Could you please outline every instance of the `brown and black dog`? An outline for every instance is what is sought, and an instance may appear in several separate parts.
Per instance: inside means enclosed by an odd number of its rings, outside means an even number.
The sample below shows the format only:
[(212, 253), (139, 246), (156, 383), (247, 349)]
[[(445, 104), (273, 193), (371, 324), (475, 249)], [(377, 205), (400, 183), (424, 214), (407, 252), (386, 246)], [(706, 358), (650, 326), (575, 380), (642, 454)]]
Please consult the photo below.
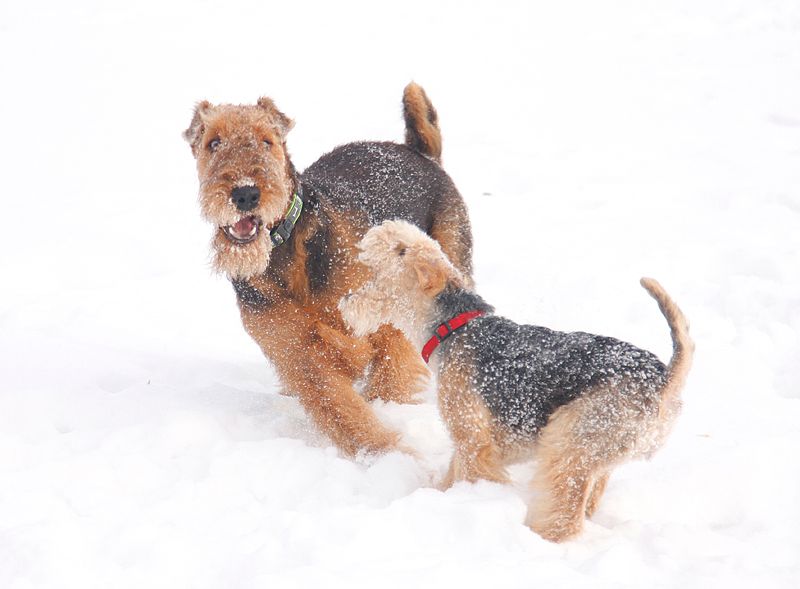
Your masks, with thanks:
[[(338, 299), (364, 282), (364, 268), (355, 262), (357, 244), (369, 227), (388, 219), (402, 219), (413, 223), (439, 242), (444, 252), (464, 276), (471, 276), (472, 238), (466, 208), (453, 182), (440, 166), (441, 138), (436, 111), (420, 86), (410, 83), (403, 93), (406, 145), (389, 142), (357, 142), (338, 147), (315, 162), (303, 174), (297, 173), (287, 152), (286, 137), (293, 124), (268, 98), (260, 98), (255, 105), (213, 105), (205, 101), (198, 104), (185, 136), (197, 161), (202, 215), (213, 225), (213, 265), (233, 281), (244, 327), (272, 363), (288, 393), (295, 394), (316, 424), (344, 452), (352, 456), (360, 451), (377, 452), (398, 448), (398, 435), (378, 422), (367, 401), (375, 398), (405, 402), (413, 400), (427, 375), (419, 356), (397, 329), (386, 326), (364, 339), (355, 338), (346, 331), (337, 308)], [(352, 386), (368, 370), (364, 397)]]
[(540, 326), (519, 324), (493, 314), (493, 308), (476, 293), (435, 241), (407, 222), (391, 220), (369, 230), (359, 245), (359, 259), (370, 271), (370, 279), (339, 302), (344, 320), (359, 335), (367, 335), (388, 322), (404, 332), (419, 348), (438, 376), (438, 407), (456, 448), (442, 486), (446, 488), (459, 480), (509, 482), (506, 465), (535, 457), (538, 467), (532, 483), (538, 495), (530, 504), (526, 523), (547, 540), (562, 541), (576, 536), (583, 529), (584, 517), (594, 514), (613, 468), (629, 460), (649, 457), (663, 445), (680, 411), (682, 389), (692, 362), (694, 347), (685, 315), (656, 280), (644, 277), (640, 283), (657, 302), (671, 329), (674, 355), (667, 366), (648, 351), (613, 338), (581, 332), (563, 333)]

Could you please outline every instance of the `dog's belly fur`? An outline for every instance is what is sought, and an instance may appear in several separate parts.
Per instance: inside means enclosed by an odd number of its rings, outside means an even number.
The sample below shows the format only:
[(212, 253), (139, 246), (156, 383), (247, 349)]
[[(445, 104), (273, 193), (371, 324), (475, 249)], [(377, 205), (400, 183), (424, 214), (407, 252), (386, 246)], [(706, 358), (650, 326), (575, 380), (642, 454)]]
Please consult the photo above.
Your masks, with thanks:
[(627, 402), (643, 413), (649, 413), (657, 408), (660, 391), (667, 381), (667, 368), (656, 356), (631, 344), (612, 338), (580, 332), (564, 333), (537, 326), (517, 324), (502, 317), (490, 316), (474, 321), (453, 337), (453, 346), (461, 347), (461, 352), (474, 359), (474, 385), (496, 420), (512, 432), (525, 438), (532, 438), (544, 427), (555, 410), (591, 391), (604, 386), (611, 386), (621, 395), (629, 395)]
[(303, 172), (301, 178), (303, 183), (313, 187), (333, 209), (350, 212), (360, 217), (365, 231), (369, 227), (388, 219), (402, 219), (412, 223), (429, 233), (435, 216), (447, 203), (458, 197), (458, 193), (452, 181), (439, 165), (404, 145), (385, 142), (357, 142), (341, 146), (323, 156)]

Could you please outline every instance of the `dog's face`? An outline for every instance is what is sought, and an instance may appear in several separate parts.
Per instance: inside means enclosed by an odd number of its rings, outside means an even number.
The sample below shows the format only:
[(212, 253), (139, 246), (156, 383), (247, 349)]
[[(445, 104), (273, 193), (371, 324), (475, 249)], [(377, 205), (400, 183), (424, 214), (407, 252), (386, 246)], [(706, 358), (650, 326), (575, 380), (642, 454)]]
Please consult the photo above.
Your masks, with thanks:
[(446, 257), (438, 243), (416, 227), (404, 221), (387, 221), (369, 230), (358, 245), (360, 252), (357, 259), (369, 269), (369, 277), (366, 283), (354, 292), (342, 298), (338, 305), (344, 319), (358, 337), (377, 331), (382, 324), (390, 323), (402, 331), (412, 342), (416, 342), (431, 319), (435, 298), (449, 282), (462, 283), (460, 274)]
[(282, 219), (291, 201), (293, 186), (293, 170), (286, 149), (285, 138), (293, 123), (267, 98), (260, 98), (255, 106), (213, 105), (205, 101), (198, 104), (190, 125), (184, 134), (196, 159), (200, 186), (200, 202), (202, 214), (214, 227), (212, 242), (214, 268), (233, 278), (245, 279), (264, 272), (268, 266), (272, 247), (269, 231)]

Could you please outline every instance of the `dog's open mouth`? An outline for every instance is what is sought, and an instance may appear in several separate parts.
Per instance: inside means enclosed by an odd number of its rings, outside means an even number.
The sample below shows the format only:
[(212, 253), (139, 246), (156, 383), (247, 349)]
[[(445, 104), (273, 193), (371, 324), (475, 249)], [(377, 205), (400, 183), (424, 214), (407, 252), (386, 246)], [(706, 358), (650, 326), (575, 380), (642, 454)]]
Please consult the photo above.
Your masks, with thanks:
[(228, 239), (237, 244), (246, 244), (251, 242), (256, 239), (261, 228), (261, 222), (256, 216), (249, 216), (241, 218), (236, 224), (222, 227), (222, 230)]

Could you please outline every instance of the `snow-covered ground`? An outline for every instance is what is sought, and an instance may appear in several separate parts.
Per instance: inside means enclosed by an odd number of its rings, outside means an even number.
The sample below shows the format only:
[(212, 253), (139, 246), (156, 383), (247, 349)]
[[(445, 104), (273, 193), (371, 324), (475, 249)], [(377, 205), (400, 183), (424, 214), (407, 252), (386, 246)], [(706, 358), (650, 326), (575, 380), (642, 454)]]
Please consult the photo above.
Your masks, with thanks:
[[(318, 2), (8, 2), (0, 4), (0, 180), (4, 225), (0, 241), (0, 587), (627, 587), (800, 587), (800, 5), (793, 0), (574, 2)], [(526, 466), (515, 468), (517, 487), (461, 484), (444, 494), (430, 487), (447, 462), (449, 443), (433, 404), (374, 408), (426, 457), (423, 465), (399, 453), (356, 462), (343, 458), (312, 427), (295, 400), (279, 395), (275, 375), (240, 326), (231, 286), (208, 270), (208, 229), (198, 216), (194, 162), (181, 137), (195, 101), (250, 102), (265, 93), (297, 121), (289, 146), (301, 169), (331, 147), (353, 139), (401, 139), (401, 89), (412, 78), (424, 85), (441, 115), (445, 166), (460, 187), (473, 217), (478, 288), (500, 311), (516, 320), (618, 336), (668, 357), (671, 345), (665, 321), (637, 282), (641, 275), (657, 276), (689, 316), (697, 346), (696, 363), (684, 396), (686, 410), (666, 447), (650, 462), (625, 465), (614, 474), (601, 509), (578, 540), (561, 545), (548, 544), (523, 526)]]

